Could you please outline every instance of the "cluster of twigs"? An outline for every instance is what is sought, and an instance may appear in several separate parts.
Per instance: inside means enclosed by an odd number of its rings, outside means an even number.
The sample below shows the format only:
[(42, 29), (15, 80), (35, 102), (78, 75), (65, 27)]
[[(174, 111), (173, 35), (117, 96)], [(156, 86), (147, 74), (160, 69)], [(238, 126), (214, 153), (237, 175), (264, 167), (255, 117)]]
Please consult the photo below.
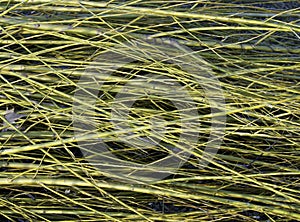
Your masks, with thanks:
[[(0, 1), (0, 119), (0, 145), (1, 165), (0, 172), (1, 198), (0, 213), (1, 221), (295, 221), (300, 220), (300, 117), (300, 4), (296, 1), (281, 0), (264, 2), (246, 1), (200, 1), (86, 1), (64, 0)], [(94, 166), (82, 152), (82, 142), (93, 143), (98, 135), (117, 157), (124, 160), (144, 164), (163, 158), (173, 152), (167, 147), (172, 145), (173, 149), (184, 149), (175, 145), (182, 130), (180, 124), (182, 120), (173, 103), (158, 96), (140, 97), (128, 110), (130, 130), (126, 135), (129, 143), (117, 139), (123, 132), (113, 127), (110, 119), (111, 107), (115, 97), (127, 81), (134, 82), (137, 75), (141, 77), (150, 73), (173, 78), (189, 91), (198, 114), (196, 119), (201, 125), (197, 143), (192, 145), (189, 157), (181, 167), (163, 179), (147, 183), (137, 178), (130, 182), (121, 180), (118, 175)], [(178, 66), (153, 59), (141, 59), (118, 70), (109, 77), (100, 75), (94, 82), (86, 82), (85, 88), (92, 91), (95, 81), (102, 82), (101, 90), (96, 101), (84, 115), (74, 113), (74, 104), (85, 105), (85, 98), (76, 99), (76, 93), (84, 87), (79, 85), (81, 77), (89, 74), (87, 66), (100, 71), (108, 62), (113, 65), (120, 61), (99, 61), (94, 59), (108, 52), (114, 52), (137, 41), (147, 44), (149, 39), (164, 46), (162, 52), (179, 44), (187, 47), (204, 60), (207, 67), (214, 73), (221, 85), (225, 102), (226, 128), (217, 154), (207, 162), (204, 168), (201, 163), (212, 123), (211, 104), (207, 101), (199, 83)], [(147, 127), (151, 118), (164, 119), (162, 128), (170, 130), (163, 135), (159, 144), (143, 150), (136, 146), (130, 146), (130, 141), (137, 137), (147, 138), (153, 136)], [(90, 131), (73, 121), (93, 126)], [(185, 98), (177, 98), (179, 102), (184, 102)], [(120, 172), (127, 167), (120, 165)], [(154, 173), (164, 169), (153, 169)], [(187, 115), (185, 119), (195, 118)]]

